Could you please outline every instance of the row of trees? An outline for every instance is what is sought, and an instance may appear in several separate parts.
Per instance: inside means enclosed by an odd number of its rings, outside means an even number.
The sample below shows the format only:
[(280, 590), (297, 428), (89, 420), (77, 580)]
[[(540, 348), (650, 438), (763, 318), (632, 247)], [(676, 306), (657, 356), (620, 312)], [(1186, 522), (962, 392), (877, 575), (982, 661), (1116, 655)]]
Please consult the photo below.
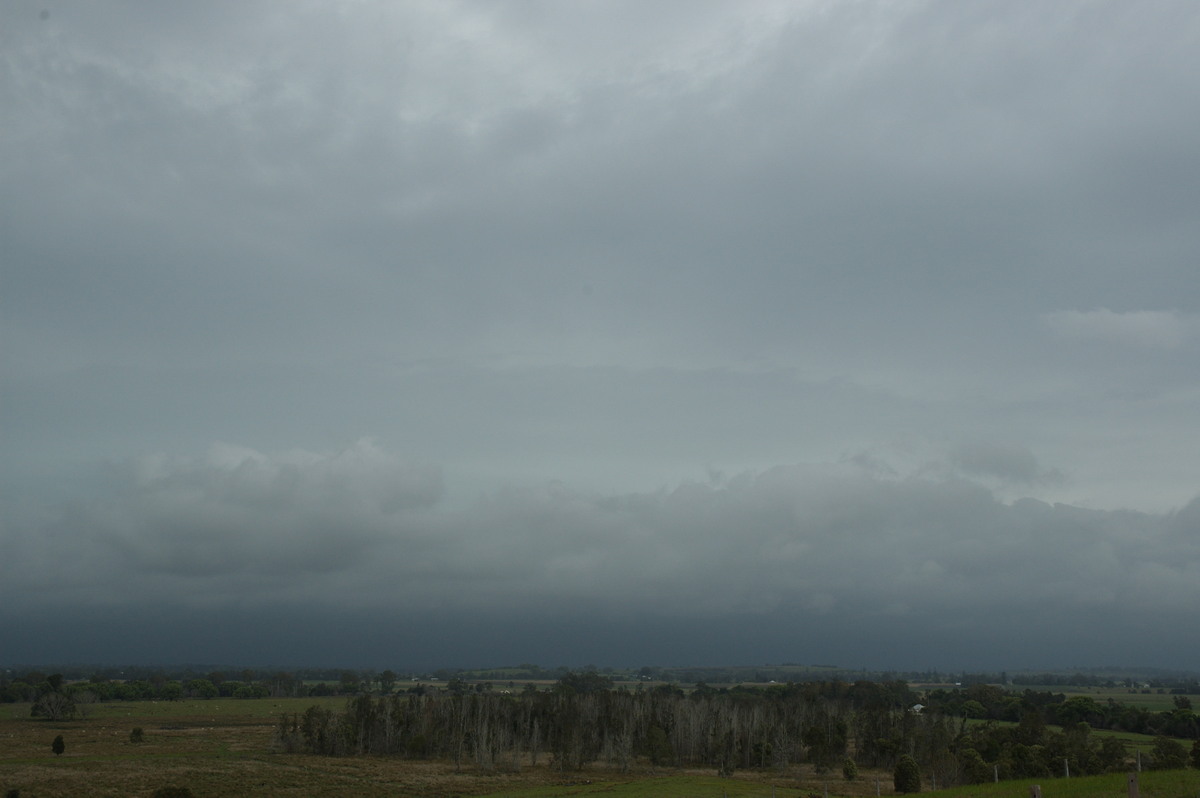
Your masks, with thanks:
[(376, 679), (366, 683), (355, 672), (346, 672), (340, 681), (309, 684), (289, 673), (279, 672), (253, 680), (229, 679), (220, 673), (211, 673), (204, 676), (177, 680), (168, 679), (160, 675), (130, 680), (115, 680), (96, 676), (86, 681), (66, 682), (61, 674), (45, 674), (34, 672), (0, 683), (0, 703), (40, 703), (44, 701), (78, 708), (94, 702), (231, 698), (240, 699), (342, 695), (356, 695), (377, 685), (382, 691), (391, 692), (398, 678), (388, 670)]
[[(598, 760), (624, 770), (640, 760), (657, 767), (712, 767), (724, 775), (740, 768), (777, 768), (804, 761), (823, 771), (841, 767), (844, 774), (855, 774), (859, 765), (892, 769), (910, 758), (929, 779), (941, 785), (989, 781), (994, 778), (1045, 777), (1099, 773), (1130, 767), (1128, 752), (1117, 738), (1095, 736), (1085, 722), (1060, 731), (1047, 728), (1038, 707), (1029, 704), (1019, 724), (968, 723), (964, 717), (911, 709), (913, 696), (904, 683), (833, 683), (774, 686), (766, 689), (717, 690), (700, 686), (689, 694), (668, 685), (644, 691), (607, 690), (598, 680), (563, 679), (553, 692), (438, 694), (355, 697), (341, 713), (313, 706), (303, 714), (280, 718), (278, 743), (286, 750), (329, 755), (383, 755), (423, 759), (443, 758), (484, 769), (516, 769), (543, 759), (566, 771)], [(1179, 767), (1188, 764), (1188, 754), (1178, 742), (1162, 737), (1144, 767)], [(1190, 757), (1200, 767), (1200, 742)]]
[(1022, 693), (1014, 693), (993, 685), (974, 685), (962, 690), (937, 690), (929, 692), (924, 699), (928, 708), (939, 713), (977, 719), (1018, 722), (1030, 708), (1036, 708), (1045, 723), (1067, 727), (1083, 722), (1096, 729), (1194, 739), (1200, 739), (1200, 718), (1194, 710), (1192, 701), (1187, 695), (1177, 694), (1172, 697), (1174, 709), (1156, 712), (1110, 699), (1100, 703), (1088, 696), (1075, 696), (1026, 690)]
[(806, 756), (828, 768), (843, 763), (849, 734), (846, 721), (818, 704), (801, 701), (771, 701), (758, 697), (694, 694), (690, 697), (670, 688), (636, 692), (621, 690), (577, 691), (565, 686), (547, 692), (398, 695), (376, 698), (365, 695), (351, 699), (343, 713), (313, 706), (303, 714), (281, 718), (278, 737), (283, 749), (330, 755), (372, 754), (419, 758), (444, 758), (486, 769), (518, 769), (524, 764), (535, 765), (544, 757), (560, 770), (578, 769), (600, 759), (626, 771), (639, 756), (656, 766), (712, 765), (725, 774), (739, 768), (782, 766)]

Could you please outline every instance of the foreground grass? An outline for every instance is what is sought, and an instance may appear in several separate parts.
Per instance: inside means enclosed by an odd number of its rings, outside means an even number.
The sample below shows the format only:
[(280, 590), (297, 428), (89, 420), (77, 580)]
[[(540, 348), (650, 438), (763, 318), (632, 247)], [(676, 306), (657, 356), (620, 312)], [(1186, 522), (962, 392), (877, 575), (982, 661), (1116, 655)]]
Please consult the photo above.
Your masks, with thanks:
[[(603, 796), (607, 798), (773, 798), (793, 798), (797, 796), (824, 795), (825, 784), (819, 782), (803, 788), (796, 779), (776, 778), (777, 784), (739, 778), (721, 778), (711, 775), (677, 774), (636, 778), (622, 783), (601, 780), (507, 790), (488, 794), (480, 798), (570, 798), (576, 796)], [(844, 782), (829, 784), (829, 796), (850, 795), (859, 796), (875, 794), (872, 780), (868, 790), (866, 785), (859, 785), (860, 789), (854, 792), (838, 792), (854, 788)], [(892, 795), (890, 782), (883, 795)]]
[[(1029, 785), (1041, 784), (1043, 798), (1128, 798), (1127, 774), (1105, 774), (1107, 775), (1065, 779), (1030, 779), (947, 789), (928, 794), (940, 798), (1007, 798), (1029, 796)], [(1170, 771), (1148, 771), (1138, 774), (1140, 798), (1196, 798), (1200, 793), (1200, 770), (1174, 770)]]
[[(640, 779), (624, 783), (602, 781), (511, 790), (489, 793), (479, 798), (568, 798), (576, 796), (602, 796), (612, 798), (790, 798), (857, 796), (875, 795), (874, 779), (859, 780), (853, 784), (838, 782), (800, 784), (793, 780), (780, 779), (778, 784), (683, 774)], [(943, 798), (1025, 798), (1032, 784), (1040, 784), (1044, 798), (1128, 798), (1127, 777), (1123, 773), (1067, 779), (1028, 779), (926, 792), (921, 794)], [(1139, 773), (1139, 786), (1141, 798), (1196, 798), (1200, 793), (1200, 770), (1147, 772)], [(889, 779), (881, 784), (881, 795), (894, 795)]]

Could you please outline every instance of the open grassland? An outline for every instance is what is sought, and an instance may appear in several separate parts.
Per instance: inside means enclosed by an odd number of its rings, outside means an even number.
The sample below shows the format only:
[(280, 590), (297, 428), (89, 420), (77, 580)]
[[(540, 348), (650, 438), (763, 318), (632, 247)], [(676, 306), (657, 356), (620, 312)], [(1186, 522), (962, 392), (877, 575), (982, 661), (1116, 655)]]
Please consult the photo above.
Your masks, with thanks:
[[(788, 779), (749, 780), (744, 778), (722, 779), (710, 775), (677, 774), (657, 777), (646, 777), (624, 783), (602, 781), (527, 788), (490, 793), (482, 798), (567, 798), (593, 796), (608, 798), (805, 798), (872, 796), (876, 795), (874, 778), (860, 779), (850, 784), (840, 780), (815, 780), (803, 783)], [(1040, 784), (1044, 798), (1128, 798), (1127, 777), (1121, 773), (1101, 776), (1056, 780), (1019, 780), (921, 793), (938, 798), (1024, 798), (1030, 794), (1030, 785)], [(1145, 772), (1138, 775), (1141, 798), (1196, 798), (1200, 793), (1200, 771), (1179, 771)], [(880, 795), (894, 795), (889, 779), (881, 782)]]
[[(718, 778), (712, 770), (635, 769), (626, 775), (598, 764), (577, 772), (557, 772), (546, 764), (509, 771), (482, 772), (465, 765), (459, 771), (449, 762), (426, 762), (380, 757), (333, 758), (275, 752), (275, 725), (281, 713), (300, 713), (314, 704), (340, 710), (345, 698), (243, 700), (223, 699), (169, 702), (119, 702), (91, 705), (89, 718), (55, 723), (29, 717), (29, 704), (0, 705), (0, 793), (17, 788), (23, 798), (107, 798), (149, 796), (163, 786), (187, 786), (197, 798), (224, 796), (428, 796), (432, 798), (467, 796), (550, 798), (554, 796), (604, 796), (608, 798), (747, 798), (875, 795), (878, 780), (883, 795), (892, 795), (890, 773), (865, 771), (849, 784), (834, 773), (817, 774), (805, 765), (778, 771), (737, 771), (732, 778)], [(1124, 775), (1042, 781), (1043, 796), (1126, 796)], [(1196, 798), (1200, 793), (1200, 771), (1141, 774), (1143, 798)], [(949, 798), (984, 798), (1028, 795), (1028, 781), (940, 791)], [(51, 740), (61, 734), (67, 747), (60, 757), (51, 752)], [(131, 742), (130, 731), (142, 728), (143, 742)]]
[[(1030, 779), (954, 788), (927, 793), (938, 798), (1024, 798), (1029, 795), (1029, 786), (1040, 783), (1043, 798), (1125, 798), (1129, 795), (1126, 774), (1108, 774), (1106, 775), (1067, 779), (1037, 780)], [(1200, 771), (1193, 770), (1143, 772), (1138, 775), (1140, 798), (1196, 798), (1200, 793)]]
[[(1108, 730), (1092, 730), (1091, 735), (1101, 738), (1106, 737), (1113, 737), (1123, 741), (1131, 755), (1136, 752), (1149, 753), (1153, 747), (1156, 737), (1152, 735), (1129, 732)], [(1193, 741), (1188, 740), (1177, 740), (1189, 750)]]
[[(593, 796), (608, 798), (797, 798), (819, 797), (841, 798), (875, 795), (875, 777), (861, 778), (852, 783), (830, 779), (812, 779), (802, 782), (792, 779), (773, 778), (755, 779), (743, 777), (723, 779), (710, 775), (687, 773), (641, 778), (623, 783), (598, 780), (594, 782), (530, 787), (489, 793), (482, 798), (565, 798)], [(1056, 780), (1021, 780), (947, 789), (923, 793), (938, 798), (1024, 798), (1029, 795), (1031, 785), (1040, 784), (1044, 798), (1128, 798), (1127, 775), (1110, 774), (1102, 776)], [(1139, 773), (1139, 786), (1141, 798), (1196, 798), (1200, 793), (1200, 771), (1165, 771)], [(894, 795), (891, 779), (881, 779), (880, 795)]]

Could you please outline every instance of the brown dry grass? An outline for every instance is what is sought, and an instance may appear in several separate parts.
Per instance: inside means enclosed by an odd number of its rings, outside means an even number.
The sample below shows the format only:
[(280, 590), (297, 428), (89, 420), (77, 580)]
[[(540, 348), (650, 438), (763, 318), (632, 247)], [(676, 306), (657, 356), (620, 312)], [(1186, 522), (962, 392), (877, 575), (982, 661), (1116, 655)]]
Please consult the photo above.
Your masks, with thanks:
[[(29, 705), (0, 705), (0, 794), (15, 788), (23, 798), (138, 798), (166, 786), (187, 786), (197, 798), (224, 796), (418, 796), (436, 798), (504, 793), (573, 794), (668, 774), (647, 769), (624, 775), (599, 763), (580, 773), (560, 773), (545, 766), (523, 767), (517, 772), (480, 772), (465, 763), (460, 772), (450, 763), (370, 757), (334, 758), (278, 753), (274, 750), (274, 728), (280, 713), (300, 712), (315, 703), (343, 707), (345, 699), (231, 700), (206, 701), (114, 703), (96, 706), (88, 719), (57, 723), (29, 718)], [(808, 795), (802, 784), (817, 792), (825, 781), (837, 795), (874, 795), (874, 775), (849, 786), (831, 774), (820, 778), (797, 767), (786, 774), (745, 772), (726, 782), (731, 797), (754, 785), (769, 796), (771, 785), (787, 786), (779, 795)], [(51, 741), (61, 733), (67, 746), (62, 757), (51, 753)], [(145, 742), (130, 743), (130, 730), (141, 726)], [(711, 770), (691, 774), (706, 782), (714, 775)]]

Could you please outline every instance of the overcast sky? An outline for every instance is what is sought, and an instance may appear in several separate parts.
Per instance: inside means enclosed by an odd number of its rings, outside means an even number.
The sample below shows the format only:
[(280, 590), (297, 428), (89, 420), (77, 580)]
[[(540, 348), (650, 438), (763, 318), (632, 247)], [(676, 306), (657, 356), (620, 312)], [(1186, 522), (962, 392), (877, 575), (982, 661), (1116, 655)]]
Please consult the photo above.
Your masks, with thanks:
[(0, 662), (214, 662), (377, 667), (812, 662), (876, 668), (1008, 668), (1124, 664), (1196, 667), (1200, 568), (1200, 12), (1194, 2), (1023, 1), (799, 2), (80, 2), (16, 0), (0, 6)]

